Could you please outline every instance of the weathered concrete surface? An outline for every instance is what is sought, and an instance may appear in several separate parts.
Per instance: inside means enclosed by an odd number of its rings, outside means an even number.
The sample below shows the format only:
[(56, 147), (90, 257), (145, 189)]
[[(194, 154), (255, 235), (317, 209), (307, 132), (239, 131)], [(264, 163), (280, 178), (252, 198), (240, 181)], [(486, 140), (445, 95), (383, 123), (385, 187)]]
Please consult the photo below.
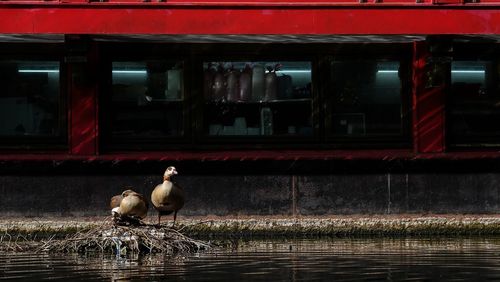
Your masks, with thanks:
[[(108, 207), (110, 198), (114, 195), (119, 194), (128, 187), (132, 187), (136, 191), (143, 194), (149, 199), (153, 188), (162, 181), (160, 176), (84, 176), (80, 175), (70, 176), (0, 176), (0, 209), (0, 216), (101, 216), (111, 213)], [(180, 176), (176, 179), (178, 184), (184, 188), (187, 194), (185, 206), (181, 213), (185, 215), (246, 215), (250, 214), (261, 215), (286, 215), (291, 213), (292, 200), (291, 193), (291, 178), (283, 176), (226, 176), (222, 177), (208, 176)], [(154, 209), (150, 209), (150, 214), (154, 213)]]
[(351, 214), (356, 213), (383, 214), (387, 212), (388, 199), (387, 180), (385, 175), (353, 175), (308, 176), (299, 177), (298, 186), (298, 213), (304, 215), (327, 214)]
[[(414, 173), (408, 174), (376, 173), (354, 174), (304, 175), (224, 175), (222, 171), (220, 175), (179, 175), (174, 180), (186, 190), (186, 204), (179, 214), (186, 216), (302, 216), (366, 214), (444, 214), (448, 213), (493, 214), (500, 212), (500, 173)], [(152, 190), (161, 180), (161, 176), (144, 174), (88, 174), (82, 172), (78, 174), (13, 176), (5, 175), (0, 176), (0, 216), (33, 217), (71, 217), (105, 216), (110, 213), (108, 204), (111, 197), (130, 187), (149, 198)], [(155, 211), (150, 209), (149, 215), (154, 217)]]
[(204, 176), (200, 177), (189, 177), (179, 178), (178, 183), (184, 187), (187, 194), (185, 208), (181, 213), (187, 215), (250, 215), (287, 215), (292, 213), (291, 178), (286, 176)]
[(299, 214), (306, 215), (331, 214), (354, 214), (358, 213), (373, 214), (428, 213), (494, 213), (499, 212), (500, 174), (487, 173), (463, 174), (427, 174), (355, 174), (299, 177), (298, 189), (299, 193), (298, 203), (299, 209)]

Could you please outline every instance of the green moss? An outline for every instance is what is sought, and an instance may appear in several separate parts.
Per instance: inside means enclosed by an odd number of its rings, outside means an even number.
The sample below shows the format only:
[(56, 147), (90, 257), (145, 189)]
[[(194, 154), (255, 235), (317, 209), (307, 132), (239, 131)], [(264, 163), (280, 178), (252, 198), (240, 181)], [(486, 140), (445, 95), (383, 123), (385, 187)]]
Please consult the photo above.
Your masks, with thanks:
[[(500, 219), (487, 219), (477, 218), (462, 220), (443, 218), (393, 219), (389, 220), (377, 218), (364, 218), (360, 219), (326, 219), (322, 220), (308, 219), (284, 219), (278, 220), (260, 219), (238, 220), (223, 220), (203, 222), (188, 221), (176, 227), (183, 233), (192, 237), (214, 237), (227, 238), (250, 237), (319, 237), (323, 236), (342, 237), (369, 236), (423, 236), (436, 235), (449, 236), (472, 235), (500, 235)], [(99, 225), (88, 224), (86, 225), (73, 222), (69, 224), (61, 224), (57, 226), (49, 224), (12, 224), (0, 228), (0, 234), (19, 235), (30, 239), (54, 237), (59, 238), (94, 228)]]
[(446, 236), (465, 235), (500, 235), (500, 223), (488, 224), (477, 222), (446, 222), (448, 221), (423, 223), (419, 222), (413, 222), (409, 224), (393, 223), (368, 223), (354, 221), (346, 224), (335, 224), (315, 225), (301, 224), (287, 225), (273, 224), (269, 225), (247, 224), (243, 222), (234, 222), (227, 224), (214, 225), (206, 224), (199, 224), (183, 227), (183, 232), (192, 236), (239, 237), (247, 237), (251, 236), (256, 237), (262, 236), (283, 237), (306, 237), (329, 236), (342, 237), (346, 236), (350, 237), (355, 236), (417, 236), (440, 235)]
[(63, 238), (69, 235), (75, 234), (78, 232), (84, 232), (91, 229), (94, 226), (84, 226), (86, 227), (71, 225), (58, 227), (54, 227), (49, 225), (25, 226), (16, 226), (15, 225), (0, 229), (0, 236), (11, 235), (22, 236), (30, 240), (52, 238)]

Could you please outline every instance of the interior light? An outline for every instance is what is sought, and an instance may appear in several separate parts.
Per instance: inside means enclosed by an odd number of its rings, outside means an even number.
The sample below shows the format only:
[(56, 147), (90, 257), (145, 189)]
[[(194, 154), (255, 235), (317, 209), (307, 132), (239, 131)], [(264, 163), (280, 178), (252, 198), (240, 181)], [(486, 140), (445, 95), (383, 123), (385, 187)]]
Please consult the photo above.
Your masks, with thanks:
[(112, 70), (112, 73), (117, 74), (147, 74), (147, 71), (145, 70)]
[(452, 70), (452, 73), (459, 73), (472, 74), (476, 73), (477, 74), (483, 74), (486, 72), (483, 70)]
[[(486, 72), (483, 70), (453, 70), (450, 72), (454, 73), (475, 74), (473, 73), (479, 74), (483, 74)], [(378, 70), (377, 73), (396, 73), (399, 71), (395, 70)]]
[[(277, 71), (275, 72), (277, 73), (311, 73), (311, 70), (279, 70)], [(269, 73), (268, 69), (267, 71), (266, 69), (265, 73)]]
[(276, 72), (289, 73), (309, 73), (312, 71), (310, 70), (280, 70)]
[(59, 70), (49, 69), (19, 69), (18, 72), (21, 73), (59, 73)]

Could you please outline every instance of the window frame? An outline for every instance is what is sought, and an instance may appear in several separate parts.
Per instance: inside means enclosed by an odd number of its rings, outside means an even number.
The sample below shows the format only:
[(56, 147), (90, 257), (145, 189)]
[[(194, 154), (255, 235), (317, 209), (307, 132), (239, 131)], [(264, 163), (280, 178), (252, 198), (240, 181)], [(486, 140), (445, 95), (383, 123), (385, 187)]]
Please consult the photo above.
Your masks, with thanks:
[[(478, 150), (490, 148), (500, 148), (500, 134), (480, 134), (472, 136), (455, 136), (452, 132), (452, 125), (453, 105), (454, 105), (451, 78), (451, 66), (453, 61), (487, 61), (500, 64), (500, 44), (496, 43), (468, 42), (466, 43), (455, 43), (449, 67), (450, 72), (447, 77), (446, 86), (446, 108), (445, 112), (446, 118), (446, 143), (449, 148), (454, 151), (467, 150)], [(497, 73), (494, 84), (495, 87), (500, 87), (500, 74)], [(493, 89), (487, 88), (488, 92)]]
[[(189, 106), (192, 100), (191, 95), (191, 64), (188, 53), (182, 52), (178, 50), (180, 46), (171, 46), (167, 44), (156, 44), (130, 43), (127, 47), (122, 44), (111, 43), (107, 44), (101, 44), (101, 49), (104, 59), (100, 61), (100, 89), (98, 97), (99, 109), (99, 137), (100, 150), (104, 152), (123, 151), (140, 151), (174, 149), (184, 149), (192, 147), (192, 136), (191, 107)], [(183, 134), (178, 136), (160, 136), (156, 137), (134, 136), (125, 137), (123, 142), (117, 142), (113, 140), (119, 137), (113, 137), (111, 126), (112, 120), (111, 113), (108, 109), (112, 108), (112, 95), (113, 91), (112, 70), (112, 66), (113, 62), (146, 62), (148, 61), (156, 61), (179, 62), (183, 64), (183, 96), (180, 108), (182, 112), (182, 130)], [(163, 101), (164, 106), (169, 101)], [(170, 54), (175, 51), (174, 55)]]
[[(182, 150), (186, 149), (197, 150), (277, 149), (305, 149), (368, 148), (372, 149), (385, 148), (399, 149), (404, 148), (411, 149), (412, 140), (411, 127), (412, 71), (413, 45), (409, 43), (384, 43), (368, 44), (354, 43), (304, 44), (256, 43), (205, 43), (201, 44), (185, 43), (175, 43), (127, 42), (127, 49), (122, 42), (100, 43), (101, 51), (99, 93), (99, 132), (100, 152), (129, 151)], [(203, 93), (203, 62), (257, 62), (302, 61), (311, 63), (311, 107), (313, 136), (295, 136), (291, 139), (288, 135), (274, 136), (240, 136), (236, 135), (212, 136), (206, 134), (204, 126), (205, 100)], [(112, 85), (111, 64), (115, 61), (145, 61), (147, 60), (184, 61), (184, 103), (183, 107), (184, 129), (184, 136), (153, 139), (139, 137), (126, 142), (112, 144), (109, 137), (111, 133), (105, 120), (111, 115), (107, 111), (111, 97), (106, 102), (106, 93), (110, 93)], [(357, 59), (361, 58), (368, 59), (399, 60), (407, 69), (407, 81), (401, 80), (402, 134), (395, 136), (342, 136), (331, 134), (331, 121), (326, 119), (333, 111), (330, 101), (328, 81), (329, 63), (332, 59)]]
[(59, 62), (59, 86), (58, 109), (58, 120), (59, 134), (51, 136), (2, 136), (0, 139), (0, 150), (18, 151), (63, 150), (67, 150), (69, 146), (69, 139), (68, 96), (67, 98), (68, 88), (67, 67), (64, 58), (65, 56), (64, 45), (60, 43), (20, 43), (18, 44), (10, 43), (1, 44), (0, 51), (0, 62), (9, 61), (20, 61)]
[[(325, 108), (325, 131), (324, 129), (326, 142), (332, 147), (344, 149), (349, 148), (411, 148), (413, 142), (412, 138), (411, 123), (412, 119), (411, 112), (412, 90), (412, 53), (411, 44), (400, 43), (402, 44), (387, 43), (374, 46), (361, 46), (355, 44), (350, 48), (345, 48), (335, 53), (326, 56), (322, 71), (327, 75), (323, 76), (324, 81), (321, 84), (325, 86), (322, 93), (324, 98)], [(379, 62), (390, 61), (399, 61), (401, 69), (406, 72), (405, 75), (408, 80), (400, 79), (401, 83), (400, 97), (401, 101), (401, 130), (400, 134), (377, 134), (355, 135), (351, 136), (334, 134), (333, 130), (332, 117), (335, 113), (334, 106), (334, 101), (335, 95), (329, 95), (335, 91), (328, 80), (331, 75), (331, 64), (336, 61), (367, 61), (370, 60)]]
[[(197, 76), (196, 85), (198, 86), (197, 105), (198, 112), (196, 118), (197, 122), (196, 135), (197, 142), (200, 146), (208, 148), (227, 146), (229, 145), (234, 148), (272, 148), (277, 147), (281, 148), (285, 145), (288, 149), (292, 147), (299, 148), (310, 147), (311, 145), (320, 143), (319, 121), (318, 110), (318, 91), (316, 90), (315, 79), (317, 64), (316, 55), (310, 54), (301, 54), (293, 56), (289, 55), (283, 55), (280, 51), (281, 48), (277, 48), (268, 54), (264, 55), (255, 54), (251, 52), (241, 52), (236, 51), (222, 55), (220, 54), (202, 54), (198, 55), (194, 63), (197, 67), (195, 78)], [(310, 136), (295, 136), (279, 135), (263, 136), (265, 135), (245, 136), (241, 135), (211, 136), (206, 134), (204, 126), (205, 105), (206, 103), (203, 93), (203, 66), (205, 62), (281, 62), (307, 62), (311, 64), (311, 113), (313, 134)], [(263, 105), (271, 105), (275, 102), (251, 102), (248, 104)]]

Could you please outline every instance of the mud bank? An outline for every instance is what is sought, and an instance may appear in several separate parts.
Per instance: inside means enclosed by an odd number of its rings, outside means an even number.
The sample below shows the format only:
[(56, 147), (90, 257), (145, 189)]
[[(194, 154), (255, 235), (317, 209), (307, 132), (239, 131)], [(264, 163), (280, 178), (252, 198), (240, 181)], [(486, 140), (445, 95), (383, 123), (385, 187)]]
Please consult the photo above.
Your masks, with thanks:
[[(500, 215), (431, 215), (381, 216), (295, 217), (239, 217), (235, 218), (219, 217), (181, 217), (175, 228), (191, 236), (245, 237), (252, 236), (302, 237), (327, 236), (363, 236), (367, 235), (386, 236), (410, 236), (441, 235), (445, 236), (468, 235), (500, 235)], [(0, 234), (19, 235), (34, 237), (39, 236), (65, 235), (92, 228), (112, 221), (107, 217), (55, 218), (0, 218)], [(166, 221), (162, 224), (170, 225), (171, 221)], [(145, 222), (153, 223), (151, 218)]]

